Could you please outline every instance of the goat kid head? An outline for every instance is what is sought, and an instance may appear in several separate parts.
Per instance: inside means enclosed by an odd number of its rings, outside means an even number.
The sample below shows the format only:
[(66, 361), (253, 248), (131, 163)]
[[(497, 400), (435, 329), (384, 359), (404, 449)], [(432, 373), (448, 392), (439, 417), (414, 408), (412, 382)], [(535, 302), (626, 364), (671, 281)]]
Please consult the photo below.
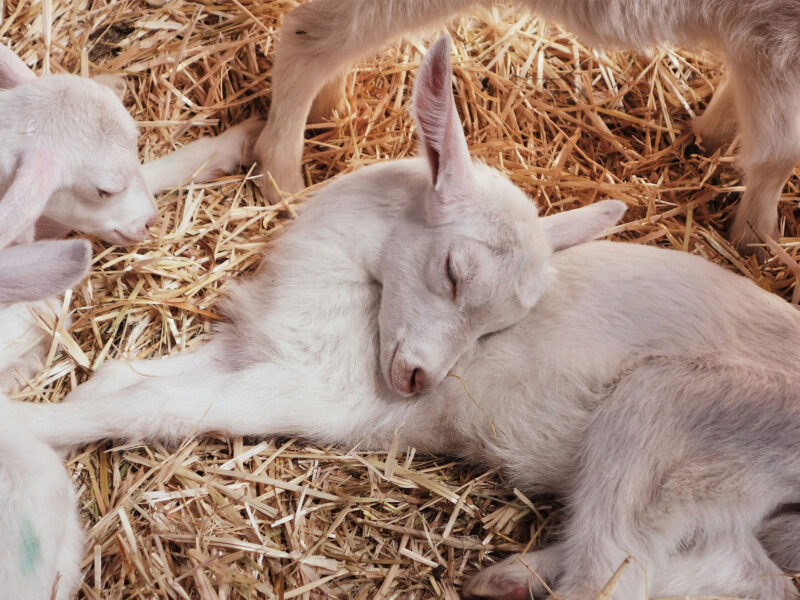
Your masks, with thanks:
[(390, 388), (406, 397), (438, 386), (456, 362), (483, 336), (506, 328), (522, 320), (552, 282), (556, 272), (550, 263), (552, 253), (592, 239), (617, 222), (626, 209), (624, 203), (608, 200), (583, 208), (540, 219), (530, 198), (498, 172), (471, 159), (457, 113), (451, 85), (448, 36), (440, 38), (427, 53), (417, 75), (413, 99), (414, 115), (432, 179), (425, 195), (395, 227), (381, 257), (383, 289), (379, 316), (381, 370)]
[(7, 48), (0, 46), (0, 106), (4, 112), (0, 116), (6, 134), (7, 152), (13, 153), (13, 178), (0, 201), (0, 238), (6, 243), (27, 231), (39, 217), (44, 217), (64, 227), (95, 235), (114, 244), (128, 244), (146, 239), (148, 227), (157, 219), (157, 206), (146, 185), (137, 150), (137, 127), (118, 96), (124, 89), (124, 82), (113, 76), (101, 76), (93, 80), (67, 74), (53, 75), (38, 78)]

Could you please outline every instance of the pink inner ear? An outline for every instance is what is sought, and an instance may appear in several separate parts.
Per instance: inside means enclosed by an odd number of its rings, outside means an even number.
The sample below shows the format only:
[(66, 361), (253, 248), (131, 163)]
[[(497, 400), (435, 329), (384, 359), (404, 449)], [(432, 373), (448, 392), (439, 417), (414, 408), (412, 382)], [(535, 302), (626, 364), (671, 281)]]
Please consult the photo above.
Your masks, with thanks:
[(433, 183), (436, 184), (442, 164), (443, 143), (453, 101), (451, 83), (451, 72), (449, 54), (449, 37), (443, 36), (436, 41), (425, 56), (418, 72), (413, 98), (414, 114), (422, 141), (424, 152), (431, 168)]
[(422, 141), (423, 150), (429, 164), (436, 194), (430, 199), (426, 208), (430, 219), (434, 221), (446, 220), (444, 207), (467, 197), (472, 186), (471, 160), (459, 119), (452, 90), (449, 48), (449, 36), (443, 36), (436, 41), (426, 55), (419, 70), (414, 92), (414, 114)]

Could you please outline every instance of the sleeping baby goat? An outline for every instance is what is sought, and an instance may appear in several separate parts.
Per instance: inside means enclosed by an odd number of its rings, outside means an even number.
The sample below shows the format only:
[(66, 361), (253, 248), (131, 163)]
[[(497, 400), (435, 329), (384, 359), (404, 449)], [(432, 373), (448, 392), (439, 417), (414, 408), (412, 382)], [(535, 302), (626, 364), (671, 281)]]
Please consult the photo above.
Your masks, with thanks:
[(248, 162), (252, 141), (261, 125), (259, 121), (251, 120), (230, 129), (218, 137), (201, 139), (168, 156), (142, 166), (138, 161), (136, 124), (111, 87), (119, 91), (121, 81), (113, 76), (104, 76), (95, 81), (68, 74), (53, 75), (37, 78), (12, 51), (0, 44), (0, 129), (3, 133), (3, 143), (0, 147), (0, 248), (16, 242), (30, 242), (36, 237), (36, 221), (47, 223), (49, 231), (59, 235), (74, 229), (122, 245), (142, 241), (147, 235), (147, 228), (159, 216), (153, 194), (178, 184), (193, 175), (198, 182), (231, 170), (241, 162)]
[[(272, 248), (257, 276), (232, 291), (226, 308), (229, 319), (201, 350), (161, 360), (109, 363), (59, 405), (17, 404), (18, 412), (44, 442), (67, 448), (104, 437), (175, 440), (196, 432), (218, 431), (233, 435), (296, 435), (324, 444), (389, 446), (397, 431), (401, 444), (502, 468), (511, 484), (531, 493), (552, 492), (566, 497), (569, 513), (560, 541), (546, 549), (515, 557), (477, 574), (465, 587), (470, 595), (506, 599), (547, 595), (535, 572), (560, 596), (572, 600), (591, 600), (629, 554), (647, 569), (628, 567), (612, 596), (617, 600), (637, 600), (649, 596), (722, 595), (778, 600), (794, 598), (793, 586), (780, 569), (797, 567), (799, 547), (785, 531), (800, 526), (790, 517), (777, 528), (771, 518), (777, 506), (800, 498), (800, 376), (800, 316), (791, 306), (744, 279), (693, 255), (640, 245), (589, 241), (619, 219), (625, 207), (614, 200), (541, 219), (529, 199), (499, 173), (470, 159), (453, 100), (447, 38), (441, 38), (425, 57), (415, 84), (415, 111), (423, 157), (371, 166), (329, 184)], [(450, 373), (464, 378), (476, 402), (472, 400)]]
[[(104, 84), (72, 75), (56, 75), (37, 78), (12, 51), (0, 44), (0, 127), (4, 136), (0, 152), (0, 249), (39, 238), (60, 237), (73, 229), (99, 236), (115, 244), (129, 244), (145, 239), (148, 225), (158, 216), (153, 194), (176, 186), (191, 177), (198, 183), (230, 171), (249, 160), (252, 144), (262, 124), (257, 120), (244, 121), (216, 137), (199, 138), (167, 156), (139, 165), (135, 122), (112, 90), (125, 85), (118, 77), (105, 75), (98, 78)], [(38, 325), (35, 313), (59, 314), (60, 300), (37, 293), (44, 284), (60, 292), (72, 285), (51, 285), (60, 281), (57, 272), (71, 263), (65, 245), (32, 244), (0, 255), (0, 320), (0, 390), (10, 390), (18, 372), (30, 377), (40, 366), (52, 336)], [(89, 257), (80, 273), (85, 275)], [(37, 302), (25, 301), (32, 296)], [(49, 275), (38, 276), (49, 269)]]

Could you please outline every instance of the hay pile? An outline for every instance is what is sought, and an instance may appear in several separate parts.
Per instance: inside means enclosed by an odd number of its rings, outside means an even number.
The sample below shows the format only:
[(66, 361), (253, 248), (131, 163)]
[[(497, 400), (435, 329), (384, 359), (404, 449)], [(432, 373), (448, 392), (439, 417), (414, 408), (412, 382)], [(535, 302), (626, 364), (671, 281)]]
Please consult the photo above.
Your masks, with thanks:
[[(547, 502), (504, 490), (500, 475), (402, 449), (399, 456), (309, 446), (295, 440), (260, 441), (206, 437), (169, 450), (157, 445), (123, 447), (91, 446), (70, 460), (89, 540), (79, 598), (434, 598), (453, 598), (465, 576), (504, 553), (542, 544), (557, 513)], [(763, 266), (742, 257), (721, 237), (742, 187), (734, 163), (735, 144), (710, 157), (697, 145), (689, 127), (689, 116), (700, 112), (720, 79), (719, 63), (702, 53), (663, 48), (646, 54), (605, 53), (583, 46), (566, 31), (501, 6), (452, 24), (457, 99), (473, 154), (506, 172), (547, 214), (613, 196), (629, 204), (627, 222), (615, 230), (615, 238), (633, 243), (657, 244), (700, 254), (797, 303), (798, 239), (784, 237)], [(268, 110), (270, 64), (281, 17), (297, 3), (290, 0), (172, 1), (157, 9), (140, 0), (54, 0), (45, 4), (0, 0), (0, 38), (38, 71), (94, 73), (123, 71), (129, 75), (128, 105), (140, 125), (142, 159), (158, 157), (188, 141)], [(161, 221), (153, 240), (132, 249), (95, 244), (94, 272), (65, 301), (74, 326), (57, 332), (49, 364), (13, 397), (30, 400), (58, 400), (107, 359), (157, 357), (201, 343), (217, 314), (215, 306), (229, 284), (254, 267), (265, 244), (293, 219), (292, 201), (280, 207), (263, 206), (252, 178), (238, 175), (207, 185), (190, 185), (160, 196)], [(427, 45), (420, 39), (392, 46), (380, 56), (362, 63), (350, 80), (349, 112), (309, 128), (304, 167), (309, 184), (375, 161), (409, 155), (414, 151), (413, 127), (406, 111), (414, 72)], [(798, 178), (790, 179), (779, 211), (787, 234), (799, 232)]]

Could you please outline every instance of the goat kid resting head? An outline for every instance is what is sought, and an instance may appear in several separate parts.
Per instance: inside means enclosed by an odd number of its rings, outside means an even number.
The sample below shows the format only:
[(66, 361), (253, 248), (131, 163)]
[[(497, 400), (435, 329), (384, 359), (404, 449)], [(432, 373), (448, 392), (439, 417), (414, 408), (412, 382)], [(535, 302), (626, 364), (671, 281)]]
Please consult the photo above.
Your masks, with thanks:
[(457, 113), (452, 90), (448, 36), (437, 40), (424, 58), (416, 79), (413, 102), (415, 118), (431, 177), (428, 189), (393, 230), (381, 256), (382, 296), (379, 316), (381, 369), (390, 388), (406, 397), (438, 386), (459, 358), (469, 351), (481, 336), (507, 328), (524, 318), (553, 280), (556, 270), (549, 264), (552, 253), (593, 238), (617, 222), (626, 209), (620, 201), (608, 201), (540, 220), (533, 202), (500, 173), (471, 159)]
[(136, 124), (117, 95), (124, 90), (124, 83), (112, 76), (101, 76), (95, 81), (68, 74), (50, 75), (38, 78), (8, 48), (0, 46), (0, 100), (0, 125), (3, 129), (5, 149), (0, 152), (0, 173), (6, 173), (5, 181), (0, 180), (0, 191), (4, 190), (0, 203), (0, 238), (7, 242), (25, 234), (39, 217), (45, 217), (67, 228), (95, 235), (115, 244), (128, 244), (146, 239), (148, 226), (157, 218), (157, 206), (147, 187), (138, 158)]

